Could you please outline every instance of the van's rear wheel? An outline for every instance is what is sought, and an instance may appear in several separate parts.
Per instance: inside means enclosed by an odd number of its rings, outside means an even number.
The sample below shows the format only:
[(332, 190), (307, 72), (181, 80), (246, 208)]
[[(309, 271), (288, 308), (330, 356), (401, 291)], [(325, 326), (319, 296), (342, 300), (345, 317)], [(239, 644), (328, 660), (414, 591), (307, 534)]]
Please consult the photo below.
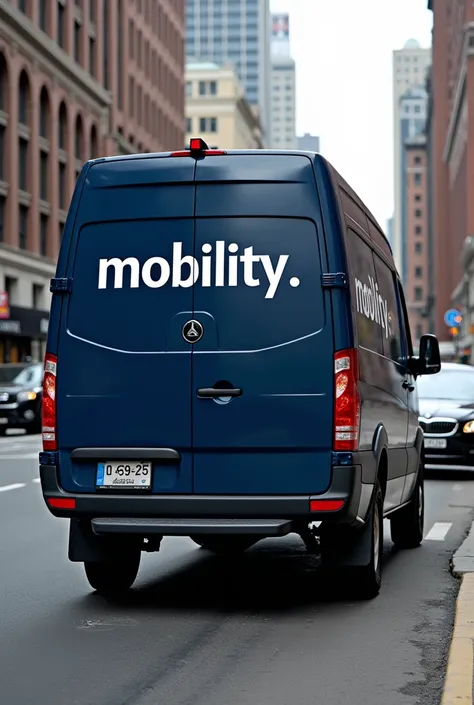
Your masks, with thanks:
[(375, 487), (372, 507), (367, 522), (367, 528), (370, 532), (370, 562), (365, 566), (350, 569), (348, 577), (352, 584), (355, 597), (362, 599), (372, 599), (377, 596), (380, 590), (382, 579), (383, 535), (383, 498), (381, 489), (378, 482)]
[(242, 536), (201, 536), (195, 535), (190, 537), (192, 540), (202, 548), (210, 551), (218, 555), (222, 555), (243, 553), (255, 543), (256, 543), (256, 539), (252, 537)]
[(84, 562), (85, 573), (91, 587), (98, 592), (107, 595), (111, 595), (124, 592), (131, 588), (137, 577), (141, 558), (141, 553), (138, 549), (137, 551), (129, 552), (119, 559), (108, 561), (95, 562), (89, 561)]
[(404, 549), (409, 549), (419, 547), (423, 539), (424, 523), (424, 488), (423, 465), (420, 463), (417, 480), (409, 504), (402, 509), (393, 514), (390, 518), (391, 530), (391, 537), (394, 544), (397, 548)]

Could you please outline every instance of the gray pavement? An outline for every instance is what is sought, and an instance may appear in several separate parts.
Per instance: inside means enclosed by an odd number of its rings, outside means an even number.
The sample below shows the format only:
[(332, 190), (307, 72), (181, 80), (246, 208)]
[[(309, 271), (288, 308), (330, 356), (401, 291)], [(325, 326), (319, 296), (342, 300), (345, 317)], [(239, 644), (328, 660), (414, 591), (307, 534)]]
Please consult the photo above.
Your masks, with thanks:
[(371, 602), (347, 601), (318, 579), (314, 559), (306, 555), (298, 538), (262, 542), (230, 565), (211, 556), (186, 539), (165, 539), (161, 553), (144, 556), (136, 588), (122, 603), (109, 603), (91, 592), (79, 565), (67, 562), (67, 522), (53, 518), (44, 507), (37, 476), (38, 438), (0, 438), (0, 704), (12, 705), (270, 705), (435, 705), (440, 699), (458, 584), (449, 572), (450, 559), (470, 528), (474, 506), (474, 478), (443, 477), (427, 480), (426, 540), (419, 550), (394, 552), (387, 532), (383, 586), (380, 596)]

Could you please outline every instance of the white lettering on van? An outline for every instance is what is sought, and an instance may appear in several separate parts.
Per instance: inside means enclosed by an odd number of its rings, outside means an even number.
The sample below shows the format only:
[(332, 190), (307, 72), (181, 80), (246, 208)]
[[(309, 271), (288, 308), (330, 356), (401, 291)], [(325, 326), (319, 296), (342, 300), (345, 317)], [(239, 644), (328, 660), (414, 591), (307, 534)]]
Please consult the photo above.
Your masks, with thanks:
[[(129, 275), (129, 288), (139, 288), (140, 278), (144, 285), (150, 288), (160, 288), (171, 282), (172, 287), (192, 288), (200, 279), (202, 287), (238, 287), (240, 270), (245, 287), (266, 286), (265, 299), (273, 299), (279, 287), (289, 259), (289, 255), (280, 255), (275, 263), (269, 255), (254, 254), (254, 246), (245, 247), (242, 254), (238, 255), (239, 247), (235, 242), (226, 246), (225, 241), (216, 241), (214, 246), (209, 243), (203, 244), (201, 262), (197, 257), (183, 253), (183, 242), (173, 242), (172, 263), (160, 256), (149, 257), (142, 265), (135, 256), (122, 259), (115, 257), (108, 259), (102, 257), (99, 261), (98, 289), (107, 289), (110, 280), (109, 273), (113, 273), (113, 289), (124, 289), (124, 272), (126, 268)], [(293, 275), (288, 282), (294, 288), (299, 286), (301, 280)]]
[(357, 278), (355, 278), (356, 301), (357, 311), (369, 319), (380, 325), (385, 332), (386, 337), (389, 338), (389, 330), (388, 301), (381, 296), (378, 289), (378, 284), (368, 275), (369, 284), (364, 284)]

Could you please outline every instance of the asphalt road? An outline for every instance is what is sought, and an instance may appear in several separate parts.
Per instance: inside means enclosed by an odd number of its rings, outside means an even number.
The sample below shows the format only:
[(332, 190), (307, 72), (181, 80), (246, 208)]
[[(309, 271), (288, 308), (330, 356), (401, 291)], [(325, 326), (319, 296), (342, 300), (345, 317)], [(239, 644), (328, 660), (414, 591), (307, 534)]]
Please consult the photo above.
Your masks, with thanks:
[(67, 562), (67, 522), (53, 518), (44, 507), (37, 476), (38, 438), (0, 439), (0, 703), (7, 705), (259, 705), (435, 705), (440, 699), (458, 584), (449, 573), (449, 559), (469, 528), (474, 505), (474, 478), (438, 478), (427, 481), (426, 541), (419, 550), (394, 553), (387, 533), (383, 588), (378, 598), (369, 602), (347, 601), (317, 579), (314, 559), (306, 555), (298, 538), (263, 542), (230, 565), (211, 556), (186, 539), (165, 539), (161, 553), (144, 556), (136, 588), (128, 599), (112, 605), (90, 591), (81, 566)]

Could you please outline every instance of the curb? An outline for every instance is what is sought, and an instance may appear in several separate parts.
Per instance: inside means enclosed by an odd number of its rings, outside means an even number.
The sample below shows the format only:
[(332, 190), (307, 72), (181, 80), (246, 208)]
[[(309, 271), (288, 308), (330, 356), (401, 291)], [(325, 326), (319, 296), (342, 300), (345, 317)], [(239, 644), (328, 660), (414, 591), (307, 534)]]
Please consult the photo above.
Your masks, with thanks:
[(452, 575), (461, 578), (461, 585), (456, 603), (455, 619), (451, 642), (441, 705), (473, 705), (474, 669), (474, 522), (468, 535), (453, 557), (452, 564)]

